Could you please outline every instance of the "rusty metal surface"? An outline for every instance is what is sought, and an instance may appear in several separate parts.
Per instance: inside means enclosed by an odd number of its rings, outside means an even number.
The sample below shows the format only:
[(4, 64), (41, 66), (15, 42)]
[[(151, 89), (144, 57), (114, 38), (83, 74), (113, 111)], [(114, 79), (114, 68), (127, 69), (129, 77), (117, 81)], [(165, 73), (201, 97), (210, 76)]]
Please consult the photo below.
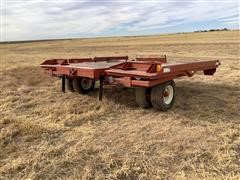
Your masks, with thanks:
[[(162, 57), (138, 57), (141, 59), (136, 59), (132, 61), (127, 61), (129, 57), (125, 56), (119, 56), (115, 57), (98, 57), (90, 58), (68, 59), (57, 59), (47, 60), (43, 62), (40, 66), (51, 75), (56, 76), (82, 77), (86, 77), (94, 79), (99, 80), (100, 76), (105, 76), (105, 83), (112, 84), (118, 84), (123, 85), (128, 87), (135, 86), (139, 86), (150, 87), (179, 77), (186, 76), (190, 77), (194, 75), (197, 71), (203, 71), (205, 75), (213, 75), (220, 64), (219, 60), (201, 61), (197, 62), (175, 63), (170, 63), (166, 62), (166, 56)], [(111, 82), (107, 80), (112, 77)]]
[[(154, 79), (171, 75), (178, 73), (192, 71), (202, 71), (204, 70), (217, 68), (219, 64), (220, 64), (218, 60), (213, 60), (211, 61), (201, 61), (197, 62), (181, 63), (169, 64), (171, 63), (162, 63), (161, 66), (161, 70), (158, 72), (148, 72), (147, 69), (142, 68), (144, 67), (139, 67), (138, 63), (134, 62), (130, 62), (133, 64), (130, 66), (129, 64), (129, 67), (134, 67), (129, 69), (125, 68), (124, 69), (116, 67), (106, 70), (107, 75), (120, 76), (124, 75), (125, 76), (140, 77)], [(145, 67), (149, 67), (149, 64), (145, 63)], [(152, 63), (155, 64), (157, 63)]]
[(70, 64), (66, 67), (74, 68), (78, 68), (93, 69), (108, 69), (113, 66), (125, 62), (125, 61), (118, 60), (116, 61), (108, 61), (92, 62), (88, 62), (78, 63)]

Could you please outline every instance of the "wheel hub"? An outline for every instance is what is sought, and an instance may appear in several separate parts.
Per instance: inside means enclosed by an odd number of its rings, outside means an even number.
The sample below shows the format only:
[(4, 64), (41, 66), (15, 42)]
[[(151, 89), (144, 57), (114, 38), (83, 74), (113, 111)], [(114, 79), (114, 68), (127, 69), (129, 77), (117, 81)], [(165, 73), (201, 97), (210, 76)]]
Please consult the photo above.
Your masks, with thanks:
[(165, 87), (163, 95), (163, 100), (165, 104), (170, 104), (172, 102), (174, 94), (173, 95), (174, 91), (173, 93), (173, 87), (170, 85), (169, 85)]
[(83, 89), (90, 89), (92, 85), (92, 80), (87, 78), (83, 78), (81, 81), (81, 85)]

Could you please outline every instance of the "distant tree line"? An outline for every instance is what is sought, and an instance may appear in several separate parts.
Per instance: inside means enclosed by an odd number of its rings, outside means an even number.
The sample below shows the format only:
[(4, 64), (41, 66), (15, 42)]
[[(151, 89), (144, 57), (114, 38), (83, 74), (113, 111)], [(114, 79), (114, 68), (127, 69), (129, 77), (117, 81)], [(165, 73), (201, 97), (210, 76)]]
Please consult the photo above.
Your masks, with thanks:
[(217, 29), (203, 30), (198, 30), (193, 32), (207, 32), (220, 31), (228, 31), (230, 29), (226, 28), (222, 28), (224, 29)]

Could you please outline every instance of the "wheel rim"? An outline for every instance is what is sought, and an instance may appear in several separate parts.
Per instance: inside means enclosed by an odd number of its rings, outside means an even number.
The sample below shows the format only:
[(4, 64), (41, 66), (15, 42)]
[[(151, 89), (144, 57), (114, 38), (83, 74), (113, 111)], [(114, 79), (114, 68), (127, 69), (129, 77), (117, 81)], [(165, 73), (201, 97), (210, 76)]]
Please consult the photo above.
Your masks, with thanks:
[(174, 93), (173, 87), (170, 85), (169, 85), (165, 87), (163, 94), (163, 99), (164, 103), (168, 105), (169, 104), (171, 103), (173, 99)]
[(91, 88), (92, 84), (92, 79), (86, 78), (82, 78), (81, 81), (81, 87), (86, 90)]

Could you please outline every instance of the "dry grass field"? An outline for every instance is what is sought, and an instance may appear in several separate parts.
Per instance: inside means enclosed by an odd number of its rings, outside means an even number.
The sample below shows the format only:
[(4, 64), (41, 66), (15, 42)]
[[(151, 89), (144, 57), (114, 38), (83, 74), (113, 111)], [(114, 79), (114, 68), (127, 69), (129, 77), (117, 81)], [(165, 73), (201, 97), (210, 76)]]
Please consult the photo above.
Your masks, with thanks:
[[(240, 179), (240, 91), (239, 87), (240, 77), (240, 31), (226, 31), (224, 32), (193, 33), (138, 37), (133, 37), (82, 39), (21, 43), (1, 44), (0, 130), (0, 179), (54, 179), (58, 178), (81, 179), (201, 179)], [(120, 87), (107, 87), (104, 93), (104, 98), (102, 102), (97, 101), (98, 93), (96, 86), (96, 91), (87, 96), (68, 92), (62, 93), (60, 87), (60, 80), (49, 76), (43, 73), (39, 66), (44, 59), (86, 57), (110, 55), (129, 55), (132, 59), (137, 54), (142, 52), (167, 54), (168, 61), (189, 61), (215, 59), (219, 59), (222, 63), (214, 76), (208, 76), (196, 75), (190, 78), (176, 79), (177, 95), (175, 106), (169, 112), (160, 112), (153, 109), (142, 109), (137, 106), (134, 100), (134, 90)]]

